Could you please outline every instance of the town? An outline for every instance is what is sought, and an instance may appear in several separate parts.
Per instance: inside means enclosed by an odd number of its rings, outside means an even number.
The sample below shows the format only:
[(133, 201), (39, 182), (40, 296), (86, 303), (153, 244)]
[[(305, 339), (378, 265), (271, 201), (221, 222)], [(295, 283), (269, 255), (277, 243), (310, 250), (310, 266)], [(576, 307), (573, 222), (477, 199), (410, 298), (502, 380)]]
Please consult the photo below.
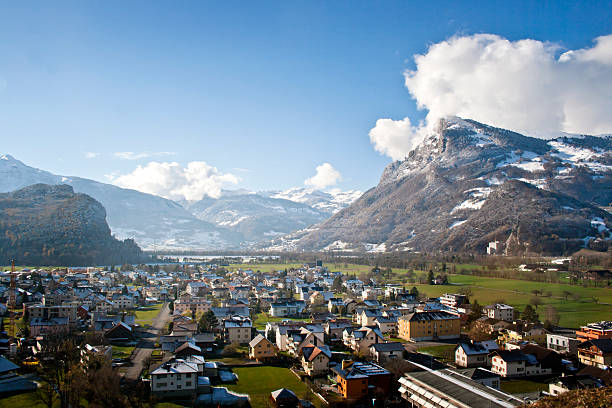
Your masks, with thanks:
[[(535, 294), (528, 305), (520, 309), (503, 300), (482, 306), (469, 286), (454, 285), (455, 276), (445, 264), (426, 271), (412, 272), (414, 283), (397, 281), (399, 271), (381, 267), (362, 267), (358, 277), (347, 264), (327, 264), (322, 261), (293, 264), (235, 264), (223, 262), (177, 263), (78, 268), (8, 268), (0, 275), (3, 319), (0, 349), (0, 405), (78, 406), (80, 399), (99, 401), (100, 406), (239, 406), (265, 407), (380, 406), (442, 407), (457, 406), (513, 407), (572, 390), (598, 388), (612, 384), (612, 322), (594, 318), (576, 327), (561, 327), (557, 316), (541, 304), (545, 294)], [(440, 296), (427, 296), (429, 287), (441, 292)], [(530, 265), (520, 265), (517, 272), (529, 271)]]

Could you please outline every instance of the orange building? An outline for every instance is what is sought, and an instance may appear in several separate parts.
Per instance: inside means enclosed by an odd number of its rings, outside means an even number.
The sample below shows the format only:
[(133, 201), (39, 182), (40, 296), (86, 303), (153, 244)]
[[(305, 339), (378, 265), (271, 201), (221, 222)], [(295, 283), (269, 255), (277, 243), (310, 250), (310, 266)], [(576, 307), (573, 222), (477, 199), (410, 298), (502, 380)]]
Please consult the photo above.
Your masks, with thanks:
[(591, 340), (604, 339), (612, 339), (612, 321), (602, 321), (595, 323), (590, 323), (585, 326), (581, 326), (580, 329), (576, 330), (576, 334), (577, 340), (582, 342)]
[(413, 313), (398, 318), (398, 337), (406, 340), (415, 341), (420, 341), (444, 339), (456, 339), (460, 337), (460, 329), (461, 324), (459, 316), (443, 311), (427, 311)]
[(355, 362), (343, 360), (341, 366), (336, 366), (331, 369), (336, 375), (336, 379), (339, 391), (344, 398), (354, 400), (363, 398), (373, 393), (380, 393), (387, 394), (390, 390), (392, 374), (385, 369), (375, 364), (369, 363)]

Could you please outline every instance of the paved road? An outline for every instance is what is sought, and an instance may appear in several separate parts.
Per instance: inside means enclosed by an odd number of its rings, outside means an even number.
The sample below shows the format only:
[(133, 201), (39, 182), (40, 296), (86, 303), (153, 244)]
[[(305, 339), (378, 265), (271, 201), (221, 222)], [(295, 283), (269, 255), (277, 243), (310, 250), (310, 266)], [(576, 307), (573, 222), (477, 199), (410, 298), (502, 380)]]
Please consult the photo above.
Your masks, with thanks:
[(158, 314), (153, 320), (150, 328), (142, 332), (140, 341), (137, 347), (132, 354), (132, 361), (133, 365), (129, 367), (125, 375), (126, 379), (135, 380), (139, 378), (144, 368), (144, 363), (147, 358), (151, 356), (154, 346), (158, 339), (160, 332), (165, 326), (170, 319), (170, 311), (168, 307), (168, 303), (165, 303)]

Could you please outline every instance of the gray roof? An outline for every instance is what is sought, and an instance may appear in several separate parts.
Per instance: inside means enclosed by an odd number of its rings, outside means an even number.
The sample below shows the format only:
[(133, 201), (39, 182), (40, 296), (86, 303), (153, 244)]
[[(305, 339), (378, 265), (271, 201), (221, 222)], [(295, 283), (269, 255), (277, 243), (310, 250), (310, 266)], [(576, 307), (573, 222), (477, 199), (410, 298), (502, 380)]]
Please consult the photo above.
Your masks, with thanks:
[(0, 373), (5, 373), (9, 371), (11, 371), (19, 369), (19, 366), (16, 365), (4, 357), (0, 355)]

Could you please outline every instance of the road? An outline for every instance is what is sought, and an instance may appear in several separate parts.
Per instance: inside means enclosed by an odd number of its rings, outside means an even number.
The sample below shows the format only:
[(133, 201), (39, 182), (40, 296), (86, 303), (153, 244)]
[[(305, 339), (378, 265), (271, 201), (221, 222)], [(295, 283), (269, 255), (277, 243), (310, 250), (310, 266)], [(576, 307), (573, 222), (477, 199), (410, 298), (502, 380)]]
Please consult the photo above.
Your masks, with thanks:
[(170, 319), (170, 311), (167, 303), (165, 303), (158, 314), (153, 320), (150, 328), (142, 332), (140, 342), (132, 354), (132, 366), (130, 366), (125, 374), (126, 379), (135, 380), (139, 378), (144, 368), (144, 363), (146, 359), (150, 357), (156, 343), (159, 337), (160, 332), (165, 326)]

